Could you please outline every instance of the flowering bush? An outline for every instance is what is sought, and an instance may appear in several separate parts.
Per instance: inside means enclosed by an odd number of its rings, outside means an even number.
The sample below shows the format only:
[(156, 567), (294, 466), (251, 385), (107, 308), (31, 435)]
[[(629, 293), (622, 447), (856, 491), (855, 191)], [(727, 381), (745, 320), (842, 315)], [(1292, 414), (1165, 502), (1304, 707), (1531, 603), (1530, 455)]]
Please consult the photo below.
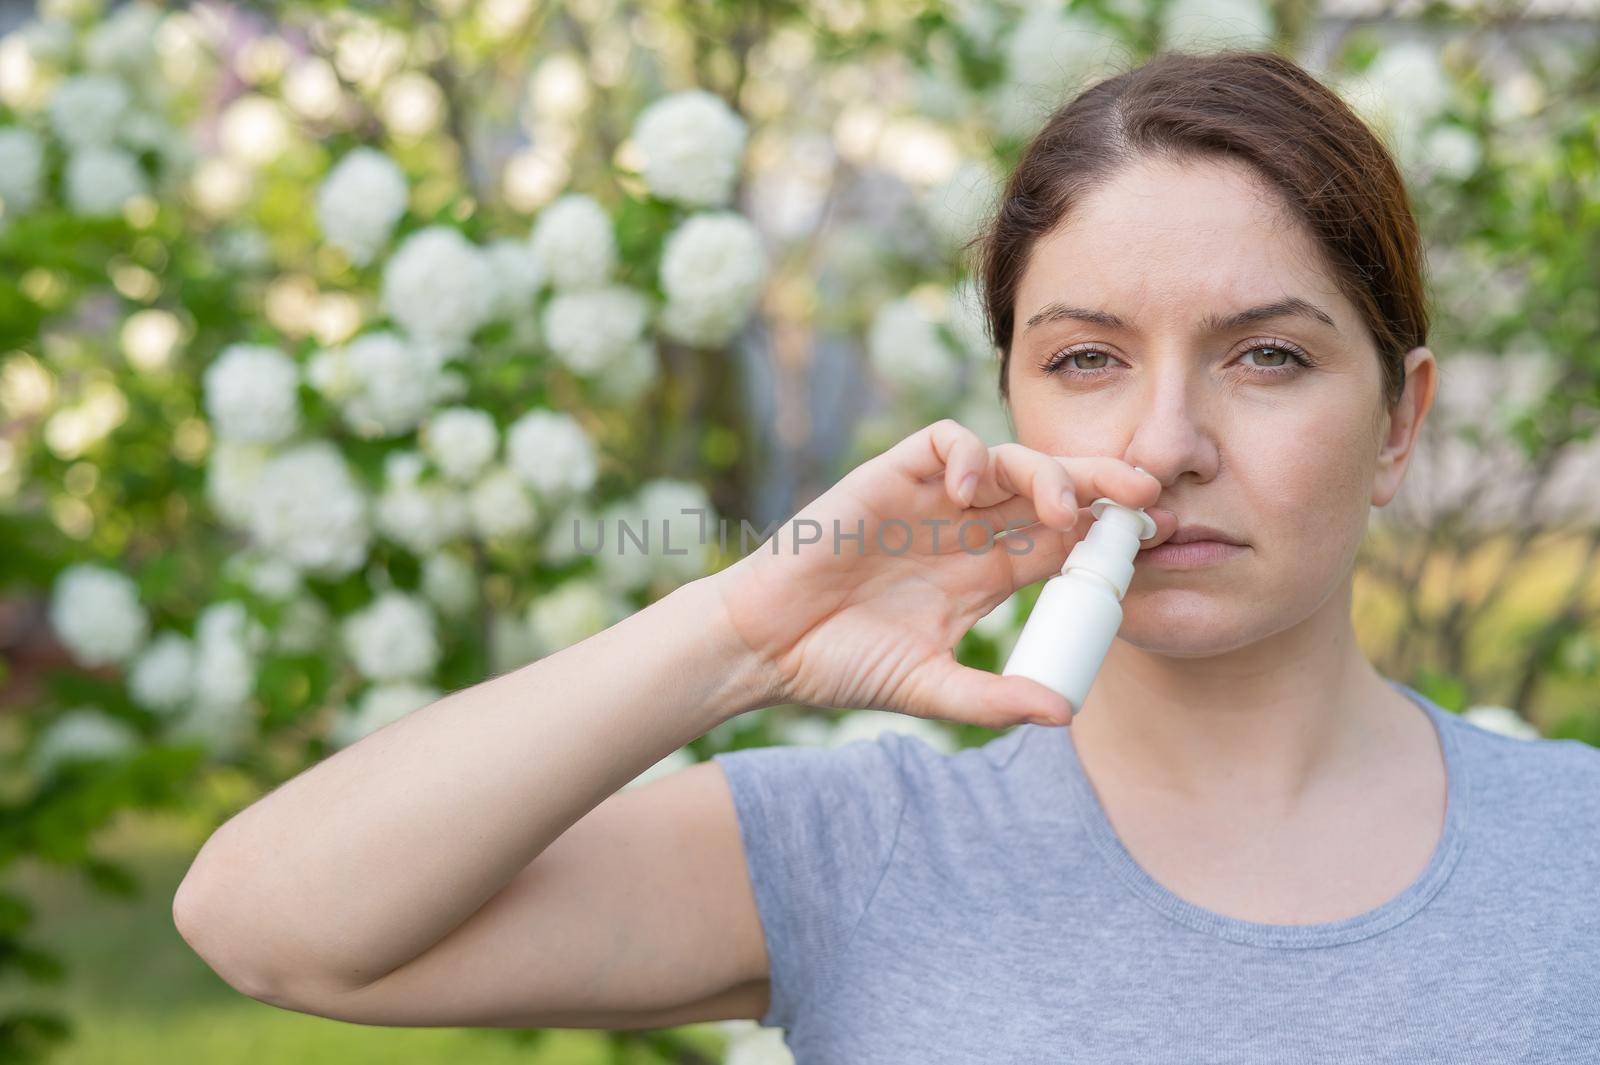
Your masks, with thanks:
[[(7, 805), (0, 864), (24, 854), (75, 864), (110, 887), (127, 879), (90, 853), (91, 833), (119, 807), (182, 802), (198, 775), (224, 765), (264, 785), (461, 687), (576, 643), (723, 561), (706, 527), (787, 518), (800, 494), (931, 419), (951, 414), (994, 443), (1011, 436), (966, 252), (1017, 150), (1068, 91), (1160, 47), (1299, 46), (1311, 27), (1253, 0), (1033, 4), (971, 0), (916, 14), (890, 4), (829, 5), (810, 21), (721, 8), (693, 27), (670, 5), (577, 6), (558, 15), (519, 3), (423, 5), (417, 18), (376, 5), (271, 4), (272, 22), (225, 4), (174, 12), (134, 1), (103, 13), (92, 0), (56, 0), (0, 44), (0, 257), (17, 284), (0, 293), (0, 400), (11, 415), (0, 449), (7, 587), (36, 608), (64, 654), (0, 745), (29, 781)], [(1444, 26), (1397, 43), (1338, 22), (1318, 48), (1324, 71), (1394, 142), (1440, 250), (1436, 287), (1461, 340), (1507, 356), (1537, 337), (1564, 375), (1503, 419), (1535, 467), (1592, 427), (1600, 320), (1592, 316), (1598, 88), (1575, 43), (1546, 66), (1503, 56)], [(989, 738), (981, 731), (870, 710), (821, 715), (791, 706), (744, 716), (664, 759), (639, 782), (730, 747), (771, 742), (838, 744), (895, 727), (947, 750)], [(980, 621), (960, 650), (971, 664), (998, 667), (1027, 605), (1021, 594)], [(1576, 607), (1539, 647), (1573, 677), (1593, 676), (1597, 658)], [(44, 974), (51, 964), (26, 946), (22, 900), (0, 893), (0, 962)], [(61, 1025), (34, 1015), (0, 1019), (0, 1055), (41, 1045)], [(1469, 663), (1448, 661), (1423, 676), (1437, 696)], [(655, 550), (625, 550), (618, 523), (656, 533)], [(737, 1032), (747, 1061), (767, 1043)], [(1423, 654), (1391, 672), (1427, 670)]]

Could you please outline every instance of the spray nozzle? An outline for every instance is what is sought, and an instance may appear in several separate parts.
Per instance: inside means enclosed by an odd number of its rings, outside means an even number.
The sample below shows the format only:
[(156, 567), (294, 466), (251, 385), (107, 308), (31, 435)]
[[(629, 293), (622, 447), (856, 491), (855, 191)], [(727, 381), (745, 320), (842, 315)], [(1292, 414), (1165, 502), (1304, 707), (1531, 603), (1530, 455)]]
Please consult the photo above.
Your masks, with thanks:
[(1062, 569), (1063, 574), (1074, 568), (1085, 567), (1116, 587), (1118, 599), (1125, 594), (1133, 573), (1133, 560), (1139, 549), (1139, 543), (1157, 535), (1156, 522), (1141, 508), (1128, 507), (1105, 497), (1099, 497), (1088, 506), (1096, 519), (1083, 539), (1071, 549)]

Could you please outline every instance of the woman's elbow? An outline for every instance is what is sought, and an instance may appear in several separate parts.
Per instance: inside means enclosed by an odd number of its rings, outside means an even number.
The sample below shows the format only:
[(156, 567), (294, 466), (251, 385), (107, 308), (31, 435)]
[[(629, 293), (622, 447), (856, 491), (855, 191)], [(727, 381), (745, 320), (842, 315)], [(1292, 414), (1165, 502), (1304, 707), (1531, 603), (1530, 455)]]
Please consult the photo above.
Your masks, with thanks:
[(304, 976), (291, 961), (286, 961), (281, 945), (275, 948), (267, 915), (258, 911), (228, 875), (229, 865), (238, 866), (214, 848), (215, 836), (197, 856), (173, 896), (172, 913), (175, 929), (192, 950), (228, 985), (248, 997), (283, 1008), (305, 1011)]

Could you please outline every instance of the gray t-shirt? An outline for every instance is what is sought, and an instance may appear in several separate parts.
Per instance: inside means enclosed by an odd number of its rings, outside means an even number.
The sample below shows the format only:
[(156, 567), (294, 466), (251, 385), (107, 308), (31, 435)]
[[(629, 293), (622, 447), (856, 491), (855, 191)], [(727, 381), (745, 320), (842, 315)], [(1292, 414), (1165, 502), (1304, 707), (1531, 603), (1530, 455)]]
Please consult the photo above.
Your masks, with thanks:
[(832, 748), (763, 747), (715, 755), (729, 779), (770, 958), (771, 1007), (760, 1023), (782, 1027), (799, 1064), (1031, 1062), (1146, 1065), (1214, 1063), (1408, 1063), (1600, 1062), (1600, 751), (1577, 740), (1519, 740), (1478, 727), (1400, 683), (1389, 682), (1426, 709), (1439, 734), (1448, 775), (1446, 823), (1431, 862), (1405, 891), (1366, 913), (1328, 923), (1283, 925), (1238, 920), (1188, 902), (1153, 880), (1123, 847), (1078, 760), (1070, 729), (1021, 724), (980, 747), (947, 754), (899, 732)]

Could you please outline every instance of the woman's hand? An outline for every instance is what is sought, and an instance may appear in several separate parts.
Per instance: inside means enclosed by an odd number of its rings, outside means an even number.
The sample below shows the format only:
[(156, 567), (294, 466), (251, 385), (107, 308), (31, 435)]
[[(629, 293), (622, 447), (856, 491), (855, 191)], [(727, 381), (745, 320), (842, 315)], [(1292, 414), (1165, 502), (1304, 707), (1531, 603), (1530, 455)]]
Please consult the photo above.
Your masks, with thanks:
[[(1022, 721), (1067, 723), (1076, 707), (1039, 683), (961, 666), (952, 651), (974, 622), (1018, 589), (1059, 572), (1068, 552), (1094, 520), (1085, 507), (1101, 495), (1133, 507), (1152, 507), (1162, 488), (1157, 478), (1113, 457), (1050, 456), (1013, 442), (988, 448), (974, 432), (946, 418), (918, 431), (849, 473), (750, 554), (710, 578), (719, 585), (732, 627), (772, 675), (778, 701), (851, 708), (870, 707), (1003, 729)], [(1177, 520), (1169, 511), (1151, 509), (1159, 530), (1151, 544), (1170, 536)]]

